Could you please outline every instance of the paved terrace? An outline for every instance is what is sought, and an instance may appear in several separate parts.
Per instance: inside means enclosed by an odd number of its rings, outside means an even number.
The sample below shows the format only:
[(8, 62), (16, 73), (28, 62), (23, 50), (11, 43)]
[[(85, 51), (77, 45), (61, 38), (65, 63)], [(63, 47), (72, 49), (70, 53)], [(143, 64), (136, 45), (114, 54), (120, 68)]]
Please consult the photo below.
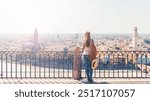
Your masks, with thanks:
[(26, 78), (20, 79), (21, 78), (17, 79), (13, 79), (11, 78), (9, 79), (0, 79), (0, 84), (150, 84), (150, 78), (94, 78), (94, 82), (92, 83), (87, 82), (86, 78), (84, 78), (80, 80), (75, 80), (72, 78), (65, 78), (67, 79), (61, 78), (43, 78), (37, 79), (39, 78), (34, 78), (24, 79)]

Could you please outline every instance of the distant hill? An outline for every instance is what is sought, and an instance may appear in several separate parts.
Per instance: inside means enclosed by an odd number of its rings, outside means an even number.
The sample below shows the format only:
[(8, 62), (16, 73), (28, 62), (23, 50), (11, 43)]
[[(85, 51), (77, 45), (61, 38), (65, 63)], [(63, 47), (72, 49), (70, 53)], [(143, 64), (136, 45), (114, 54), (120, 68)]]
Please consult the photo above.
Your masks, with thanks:
[(150, 39), (144, 39), (144, 42), (148, 44), (150, 44)]

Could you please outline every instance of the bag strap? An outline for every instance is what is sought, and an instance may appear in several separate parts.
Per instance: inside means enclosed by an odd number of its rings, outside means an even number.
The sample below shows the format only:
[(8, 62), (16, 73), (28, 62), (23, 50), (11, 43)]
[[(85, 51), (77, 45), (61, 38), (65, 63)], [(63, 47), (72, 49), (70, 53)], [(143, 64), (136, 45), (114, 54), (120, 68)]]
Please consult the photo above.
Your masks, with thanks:
[(90, 47), (94, 44), (94, 40), (92, 38), (90, 41)]

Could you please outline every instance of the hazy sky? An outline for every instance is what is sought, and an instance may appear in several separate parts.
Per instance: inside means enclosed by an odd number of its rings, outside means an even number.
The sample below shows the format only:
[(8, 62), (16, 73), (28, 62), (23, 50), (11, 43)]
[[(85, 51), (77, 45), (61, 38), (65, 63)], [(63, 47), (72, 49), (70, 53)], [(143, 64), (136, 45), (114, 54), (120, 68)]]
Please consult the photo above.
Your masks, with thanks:
[(82, 33), (88, 30), (94, 33), (97, 32), (104, 33), (102, 32), (114, 33), (116, 32), (121, 33), (125, 32), (129, 33), (133, 32), (133, 29), (136, 25), (138, 28), (140, 33), (150, 33), (150, 0), (0, 0), (0, 33), (32, 33), (34, 32), (34, 28), (37, 27), (39, 33), (61, 33), (78, 32)]

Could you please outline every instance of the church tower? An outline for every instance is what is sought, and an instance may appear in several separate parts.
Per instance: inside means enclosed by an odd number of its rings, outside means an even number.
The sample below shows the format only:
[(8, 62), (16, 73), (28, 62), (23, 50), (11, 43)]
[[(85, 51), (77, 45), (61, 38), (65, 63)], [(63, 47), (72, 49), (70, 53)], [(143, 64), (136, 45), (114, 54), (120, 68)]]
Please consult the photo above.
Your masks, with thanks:
[(133, 46), (132, 46), (134, 50), (137, 50), (138, 46), (137, 48), (138, 42), (138, 36), (137, 27), (134, 27), (134, 30), (132, 43)]
[(34, 35), (34, 47), (37, 51), (39, 45), (38, 42), (38, 35), (37, 28), (35, 28)]

